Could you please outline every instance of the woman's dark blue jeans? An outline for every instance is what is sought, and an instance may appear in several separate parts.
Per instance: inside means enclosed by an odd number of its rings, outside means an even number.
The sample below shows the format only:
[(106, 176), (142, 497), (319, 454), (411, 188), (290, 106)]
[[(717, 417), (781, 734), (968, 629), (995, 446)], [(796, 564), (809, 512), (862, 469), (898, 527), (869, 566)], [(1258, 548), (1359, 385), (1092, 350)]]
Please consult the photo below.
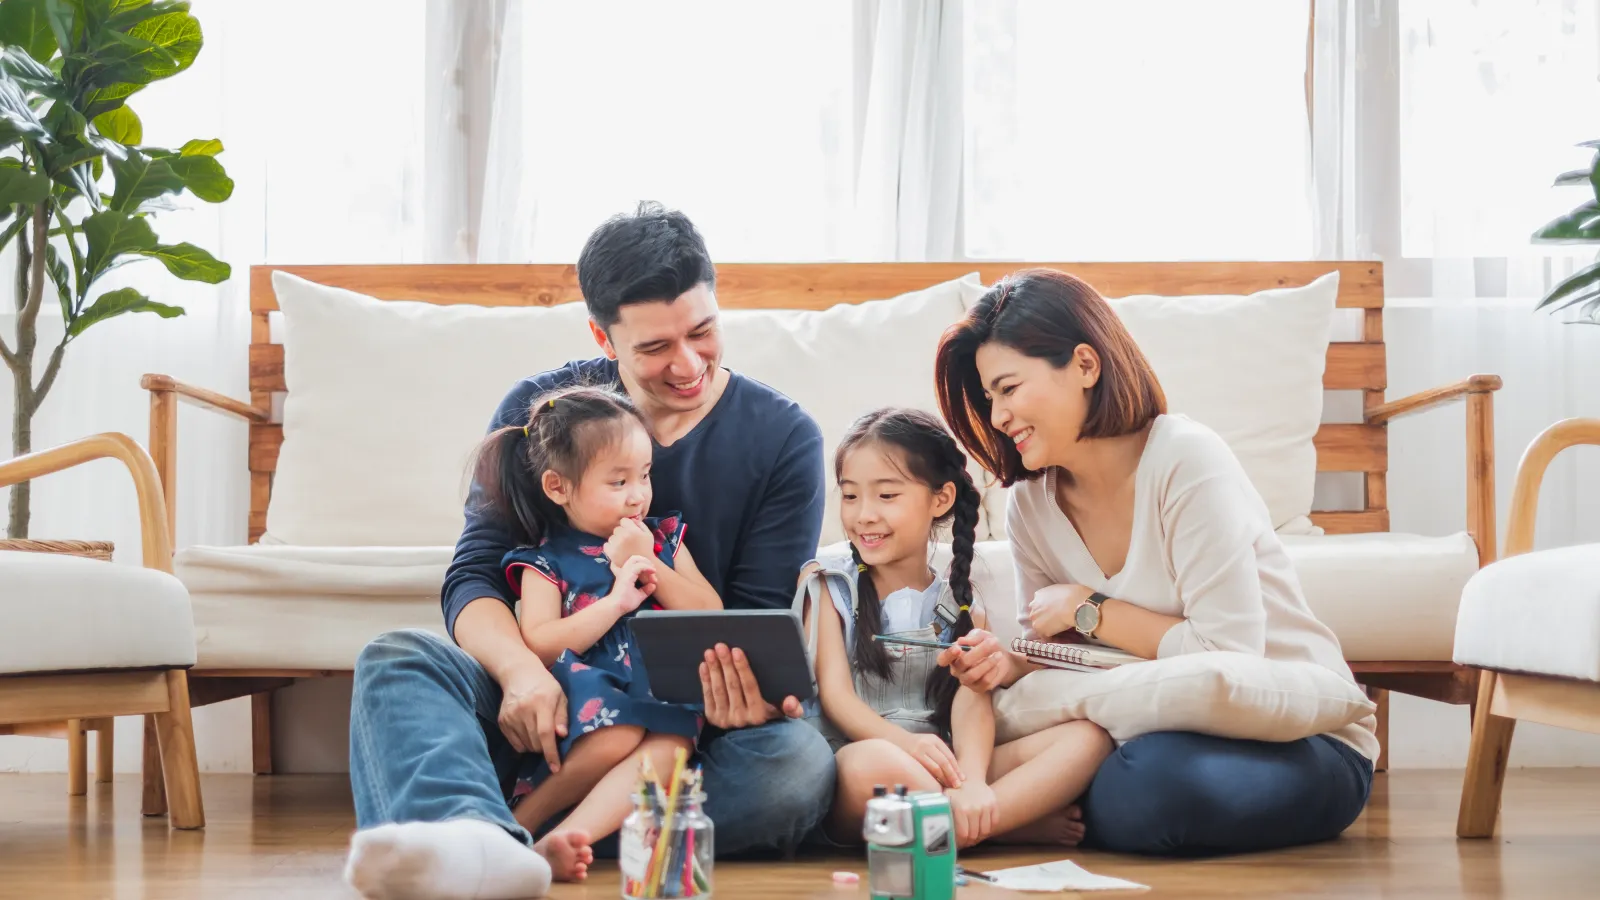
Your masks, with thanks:
[(1369, 796), (1374, 765), (1350, 746), (1325, 735), (1282, 744), (1240, 740), (1183, 732), (1160, 732), (1141, 736), (1121, 746), (1103, 763), (1082, 800), (1088, 846), (1119, 852), (1169, 856), (1198, 856), (1266, 850), (1332, 839), (1344, 831), (1360, 814)]

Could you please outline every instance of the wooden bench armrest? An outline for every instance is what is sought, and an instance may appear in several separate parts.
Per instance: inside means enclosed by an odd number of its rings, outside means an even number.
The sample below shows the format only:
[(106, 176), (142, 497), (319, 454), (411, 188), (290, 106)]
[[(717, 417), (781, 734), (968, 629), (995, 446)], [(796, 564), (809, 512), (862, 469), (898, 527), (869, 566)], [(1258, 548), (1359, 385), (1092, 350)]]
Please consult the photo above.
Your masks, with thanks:
[(139, 511), (144, 566), (170, 573), (172, 569), (172, 552), (167, 511), (155, 466), (150, 455), (129, 436), (119, 433), (102, 433), (0, 462), (0, 488), (64, 470), (96, 459), (115, 458), (124, 465), (133, 479)]
[(1456, 383), (1423, 391), (1373, 407), (1365, 412), (1365, 423), (1373, 425), (1384, 424), (1397, 418), (1465, 398), (1469, 395), (1487, 393), (1499, 390), (1503, 384), (1501, 378), (1495, 375), (1477, 374)]
[(1523, 453), (1518, 465), (1511, 503), (1506, 544), (1506, 556), (1530, 552), (1533, 548), (1536, 514), (1540, 490), (1545, 472), (1556, 456), (1568, 448), (1579, 445), (1600, 445), (1600, 418), (1570, 418), (1553, 424), (1536, 436)]
[(238, 417), (252, 424), (270, 422), (270, 413), (222, 394), (187, 384), (163, 374), (145, 374), (141, 380), (141, 387), (150, 392), (149, 453), (159, 477), (166, 504), (166, 523), (169, 545), (176, 542), (177, 401), (181, 399), (207, 409)]
[(1396, 418), (1462, 399), (1467, 403), (1466, 428), (1467, 530), (1477, 546), (1480, 567), (1496, 559), (1497, 523), (1495, 512), (1495, 485), (1493, 421), (1493, 393), (1501, 388), (1502, 380), (1496, 375), (1476, 374), (1453, 384), (1420, 392), (1369, 408), (1364, 415), (1368, 425), (1384, 425)]
[(167, 393), (202, 407), (234, 415), (252, 422), (264, 423), (270, 421), (270, 414), (251, 405), (219, 393), (184, 383), (164, 374), (145, 374), (141, 380), (141, 387), (155, 394)]

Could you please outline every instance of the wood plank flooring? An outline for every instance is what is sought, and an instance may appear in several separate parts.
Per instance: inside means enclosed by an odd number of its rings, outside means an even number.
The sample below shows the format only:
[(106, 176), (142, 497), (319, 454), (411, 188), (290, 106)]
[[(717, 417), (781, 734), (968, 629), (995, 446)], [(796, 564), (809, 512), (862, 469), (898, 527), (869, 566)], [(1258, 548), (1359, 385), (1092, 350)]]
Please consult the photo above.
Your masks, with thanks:
[[(208, 826), (202, 833), (170, 831), (165, 820), (139, 816), (139, 784), (129, 775), (109, 785), (92, 784), (87, 797), (68, 798), (65, 775), (0, 775), (0, 898), (215, 900), (234, 898), (354, 899), (340, 880), (344, 851), (353, 822), (347, 781), (341, 776), (207, 776), (203, 778)], [(1202, 861), (1148, 860), (1088, 852), (978, 854), (970, 863), (995, 868), (1069, 856), (1087, 869), (1152, 885), (1150, 896), (1194, 898), (1374, 897), (1395, 898), (1595, 898), (1600, 884), (1600, 769), (1515, 770), (1509, 775), (1500, 837), (1485, 841), (1457, 841), (1452, 835), (1462, 775), (1457, 771), (1400, 771), (1378, 776), (1367, 812), (1340, 840), (1281, 852)], [(859, 856), (785, 863), (719, 863), (715, 895), (721, 898), (865, 898), (865, 888), (835, 888), (828, 875), (839, 868), (865, 872)], [(556, 887), (556, 898), (617, 898), (615, 864), (603, 863), (587, 885)], [(1002, 896), (1002, 891), (973, 886), (959, 892), (963, 900)]]

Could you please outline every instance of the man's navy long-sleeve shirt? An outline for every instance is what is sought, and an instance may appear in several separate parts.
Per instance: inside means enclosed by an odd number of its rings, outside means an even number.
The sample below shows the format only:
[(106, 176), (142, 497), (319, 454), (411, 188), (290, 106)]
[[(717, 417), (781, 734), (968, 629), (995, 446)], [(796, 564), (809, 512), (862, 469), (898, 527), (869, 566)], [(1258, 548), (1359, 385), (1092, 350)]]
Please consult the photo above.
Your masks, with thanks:
[[(686, 526), (685, 541), (698, 567), (728, 608), (785, 608), (791, 603), (800, 569), (816, 553), (825, 501), (821, 432), (813, 419), (794, 401), (761, 383), (730, 371), (728, 383), (712, 409), (690, 432), (670, 446), (654, 446), (650, 515), (681, 511)], [(512, 607), (512, 595), (499, 563), (515, 540), (487, 513), (479, 509), (476, 485), (467, 504), (465, 526), (443, 584), (442, 603), (446, 626), (452, 636), (459, 612), (477, 598), (494, 597)], [(489, 430), (525, 422), (531, 402), (540, 394), (576, 384), (621, 386), (616, 362), (602, 358), (575, 362), (521, 381), (507, 394), (495, 414)]]

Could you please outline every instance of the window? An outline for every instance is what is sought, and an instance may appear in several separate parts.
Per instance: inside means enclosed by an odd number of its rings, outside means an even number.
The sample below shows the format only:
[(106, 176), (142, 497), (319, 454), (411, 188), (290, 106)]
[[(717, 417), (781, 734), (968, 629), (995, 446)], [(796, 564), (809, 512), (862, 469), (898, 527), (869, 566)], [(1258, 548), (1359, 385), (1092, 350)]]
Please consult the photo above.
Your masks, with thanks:
[(989, 0), (966, 4), (964, 204), (965, 252), (970, 257), (1074, 261), (1309, 258), (1311, 254), (1305, 77), (1309, 3), (1286, 0), (1059, 2), (1052, 0)]

